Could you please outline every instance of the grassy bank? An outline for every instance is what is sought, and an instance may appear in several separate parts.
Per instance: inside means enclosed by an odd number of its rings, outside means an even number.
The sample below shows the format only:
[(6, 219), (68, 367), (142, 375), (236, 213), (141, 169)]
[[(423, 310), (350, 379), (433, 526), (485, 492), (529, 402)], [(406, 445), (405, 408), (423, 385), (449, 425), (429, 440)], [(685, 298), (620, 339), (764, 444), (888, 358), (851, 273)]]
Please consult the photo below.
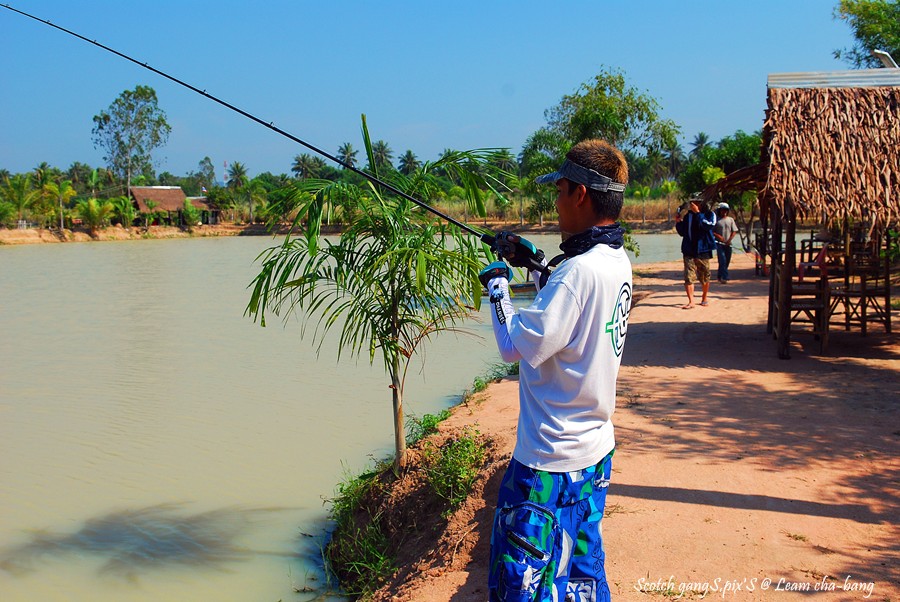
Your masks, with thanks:
[[(391, 459), (382, 460), (360, 475), (347, 475), (337, 487), (335, 497), (329, 500), (329, 515), (335, 526), (324, 552), (327, 565), (345, 593), (363, 600), (387, 582), (398, 568), (398, 554), (415, 546), (417, 541), (427, 541), (442, 529), (453, 512), (467, 497), (483, 465), (490, 442), (474, 428), (455, 430), (440, 428), (440, 424), (452, 414), (452, 410), (410, 418), (407, 438), (409, 456), (407, 468), (400, 474), (393, 473)], [(461, 404), (465, 405), (488, 385), (518, 371), (518, 364), (501, 364), (474, 380), (472, 387), (461, 396)]]

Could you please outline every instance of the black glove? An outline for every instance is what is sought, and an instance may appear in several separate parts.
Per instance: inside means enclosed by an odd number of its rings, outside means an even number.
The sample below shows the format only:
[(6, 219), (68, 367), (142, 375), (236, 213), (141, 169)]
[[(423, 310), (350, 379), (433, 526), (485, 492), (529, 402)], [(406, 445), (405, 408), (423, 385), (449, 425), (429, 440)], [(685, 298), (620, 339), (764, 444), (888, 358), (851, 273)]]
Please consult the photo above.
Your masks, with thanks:
[(513, 233), (502, 231), (497, 234), (491, 248), (500, 258), (506, 260), (514, 267), (526, 268), (530, 270), (542, 270), (544, 263), (544, 253), (535, 247), (533, 243)]

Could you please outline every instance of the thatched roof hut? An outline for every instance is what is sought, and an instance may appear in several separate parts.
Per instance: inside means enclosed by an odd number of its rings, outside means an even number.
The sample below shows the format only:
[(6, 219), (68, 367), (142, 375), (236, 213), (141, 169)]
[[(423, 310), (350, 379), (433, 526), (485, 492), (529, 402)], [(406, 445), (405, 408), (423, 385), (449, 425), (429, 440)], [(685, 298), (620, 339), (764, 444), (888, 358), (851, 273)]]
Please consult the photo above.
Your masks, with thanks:
[[(890, 333), (890, 270), (887, 261), (878, 294), (883, 295), (882, 304), (867, 290), (864, 276), (860, 290), (850, 285), (850, 226), (867, 231), (863, 236), (877, 241), (900, 216), (900, 69), (878, 69), (846, 72), (777, 74), (769, 76), (768, 99), (761, 157), (766, 174), (758, 195), (765, 229), (772, 220), (773, 230), (769, 251), (771, 268), (769, 327), (778, 340), (778, 357), (790, 357), (789, 345), (793, 322), (805, 314), (824, 351), (832, 312), (839, 306), (833, 300), (841, 300), (847, 328), (853, 316), (861, 314), (861, 332), (866, 333), (867, 302), (880, 309), (886, 329)], [(802, 271), (798, 271), (796, 240), (797, 222), (806, 219), (844, 230), (844, 284), (833, 291), (823, 268), (820, 283), (811, 291), (802, 283)], [(876, 262), (880, 252), (876, 247), (872, 256)]]
[[(797, 272), (796, 230), (798, 221), (809, 221), (843, 230), (849, 242), (848, 225), (864, 230), (867, 238), (884, 241), (883, 234), (900, 222), (900, 69), (875, 69), (841, 72), (772, 74), (768, 79), (768, 106), (762, 134), (761, 163), (732, 173), (703, 192), (707, 200), (749, 190), (757, 190), (763, 229), (759, 251), (770, 258), (770, 280), (769, 327), (779, 341), (778, 356), (788, 357), (791, 323), (800, 307), (809, 300), (796, 300), (793, 277)], [(819, 334), (827, 337), (827, 325), (830, 308), (826, 307)], [(885, 307), (890, 305), (890, 274), (886, 276)], [(890, 307), (884, 311), (886, 328), (890, 333)], [(863, 316), (862, 329), (864, 333), (866, 320)]]

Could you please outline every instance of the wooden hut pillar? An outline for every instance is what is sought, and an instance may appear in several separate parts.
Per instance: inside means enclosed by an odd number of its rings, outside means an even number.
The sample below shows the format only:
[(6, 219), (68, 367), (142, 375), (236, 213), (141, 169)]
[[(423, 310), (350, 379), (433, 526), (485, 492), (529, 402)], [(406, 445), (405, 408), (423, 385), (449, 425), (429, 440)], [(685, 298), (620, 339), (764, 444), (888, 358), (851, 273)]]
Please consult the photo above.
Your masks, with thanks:
[(785, 199), (781, 222), (785, 225), (785, 237), (783, 258), (779, 275), (780, 279), (778, 290), (778, 315), (777, 319), (778, 331), (777, 335), (778, 345), (777, 351), (779, 359), (790, 359), (791, 302), (792, 294), (793, 273), (795, 269), (796, 259), (796, 224), (794, 207), (791, 199)]
[[(771, 335), (774, 330), (774, 311), (776, 304), (775, 296), (777, 289), (775, 285), (775, 277), (778, 272), (779, 256), (781, 249), (781, 215), (775, 203), (769, 198), (766, 203), (766, 210), (760, 214), (763, 222), (762, 250), (764, 262), (768, 261), (769, 289), (766, 332)], [(770, 222), (774, 224), (770, 242), (769, 228)]]

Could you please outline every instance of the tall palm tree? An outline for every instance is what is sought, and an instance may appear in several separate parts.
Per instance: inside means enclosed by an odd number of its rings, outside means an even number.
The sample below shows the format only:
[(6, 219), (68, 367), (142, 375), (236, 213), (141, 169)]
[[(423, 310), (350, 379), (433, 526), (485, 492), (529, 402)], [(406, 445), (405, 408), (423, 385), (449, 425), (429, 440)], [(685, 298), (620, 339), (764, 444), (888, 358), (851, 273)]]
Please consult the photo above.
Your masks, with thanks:
[(375, 163), (374, 168), (381, 171), (387, 168), (393, 169), (393, 152), (384, 140), (378, 140), (372, 144), (371, 149), (372, 154)]
[(411, 150), (407, 150), (401, 157), (399, 161), (399, 171), (405, 175), (409, 175), (415, 171), (420, 167), (421, 163)]
[(337, 157), (341, 162), (352, 167), (356, 167), (358, 151), (354, 149), (351, 143), (348, 142), (341, 145), (338, 150)]
[(647, 150), (646, 158), (648, 170), (651, 178), (651, 183), (655, 185), (663, 179), (668, 170), (667, 158), (659, 151), (655, 149)]
[(94, 168), (90, 173), (87, 180), (86, 184), (90, 189), (90, 197), (96, 197), (97, 190), (101, 184), (101, 176), (97, 168)]
[[(228, 170), (228, 182), (226, 186), (232, 194), (237, 204), (240, 199), (244, 197), (244, 191), (249, 181), (246, 168), (242, 163), (235, 161), (230, 166)], [(252, 199), (248, 199), (249, 204), (250, 224), (253, 220), (253, 210)]]
[(35, 188), (40, 189), (48, 182), (52, 181), (54, 169), (47, 162), (43, 162), (34, 169), (34, 182)]
[(675, 178), (683, 166), (685, 157), (682, 149), (676, 140), (665, 150), (664, 156), (666, 160), (669, 178)]
[(67, 179), (57, 184), (53, 182), (47, 183), (43, 186), (44, 192), (51, 198), (58, 201), (59, 227), (61, 232), (64, 227), (64, 205), (68, 203), (71, 199), (77, 195), (77, 191), (73, 187), (72, 182)]
[(65, 178), (72, 181), (73, 187), (77, 190), (83, 191), (91, 172), (91, 169), (89, 165), (75, 161), (71, 165), (65, 173)]
[(295, 156), (291, 171), (298, 177), (303, 179), (314, 178), (318, 177), (326, 165), (323, 159), (314, 156), (307, 153), (304, 153), (299, 155)]
[(692, 143), (692, 148), (689, 154), (693, 158), (697, 157), (705, 147), (706, 148), (710, 144), (710, 140), (708, 135), (704, 132), (700, 132), (696, 134)]
[(491, 163), (496, 167), (501, 170), (508, 173), (513, 174), (517, 173), (519, 165), (515, 158), (509, 150), (504, 148), (499, 150), (494, 153), (491, 159)]

